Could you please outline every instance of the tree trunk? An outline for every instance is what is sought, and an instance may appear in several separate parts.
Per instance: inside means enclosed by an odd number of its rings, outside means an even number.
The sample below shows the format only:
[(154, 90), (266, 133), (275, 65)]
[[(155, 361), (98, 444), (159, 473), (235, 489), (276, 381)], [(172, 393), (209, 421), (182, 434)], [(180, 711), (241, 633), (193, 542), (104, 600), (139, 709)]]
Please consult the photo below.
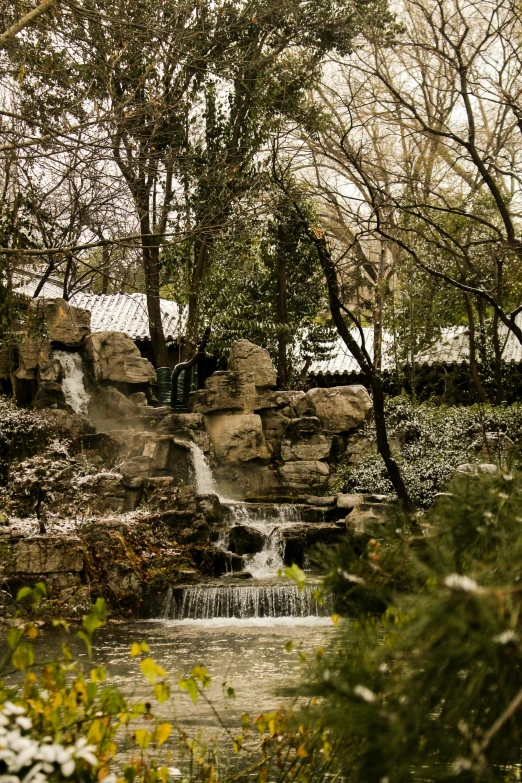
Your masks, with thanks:
[(188, 313), (185, 340), (182, 351), (182, 357), (183, 361), (187, 361), (192, 355), (197, 342), (197, 327), (200, 285), (204, 274), (208, 253), (208, 246), (207, 241), (204, 237), (197, 247), (196, 257), (192, 277), (188, 306)]
[(471, 295), (465, 291), (464, 296), (468, 320), (469, 332), (470, 370), (480, 402), (488, 403), (489, 401), (479, 374), (476, 352), (475, 323)]
[(287, 262), (285, 250), (285, 239), (283, 226), (279, 226), (278, 233), (278, 239), (277, 302), (277, 321), (279, 325), (278, 336), (278, 376), (280, 389), (288, 389), (289, 384), (288, 361), (288, 341), (287, 322), (288, 318), (287, 301)]
[(155, 359), (156, 367), (169, 367), (169, 356), (161, 319), (160, 294), (159, 249), (157, 245), (157, 239), (151, 236), (148, 209), (144, 206), (141, 210), (140, 224), (142, 235), (142, 251), (149, 324), (149, 330)]
[(399, 468), (392, 454), (387, 433), (385, 413), (385, 398), (381, 375), (364, 349), (360, 347), (354, 338), (345, 322), (342, 312), (338, 281), (336, 271), (324, 238), (316, 239), (316, 246), (318, 250), (321, 266), (327, 282), (331, 314), (338, 332), (348, 348), (357, 361), (371, 389), (372, 393), (376, 431), (377, 447), (380, 455), (383, 460), (390, 480), (399, 499), (406, 511), (413, 511), (414, 507), (405, 485)]

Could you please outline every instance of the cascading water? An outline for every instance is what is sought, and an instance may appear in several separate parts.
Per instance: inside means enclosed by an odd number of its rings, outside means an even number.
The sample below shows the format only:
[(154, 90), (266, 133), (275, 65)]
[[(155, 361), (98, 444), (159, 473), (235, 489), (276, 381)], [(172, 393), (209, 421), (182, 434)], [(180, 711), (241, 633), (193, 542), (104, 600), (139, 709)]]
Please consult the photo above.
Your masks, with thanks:
[(332, 612), (327, 603), (319, 604), (314, 597), (314, 589), (308, 585), (300, 592), (295, 584), (270, 584), (266, 580), (277, 578), (278, 570), (284, 567), (285, 539), (285, 530), (300, 521), (299, 509), (293, 505), (261, 504), (255, 505), (225, 498), (220, 493), (205, 455), (196, 444), (191, 443), (190, 448), (195, 483), (198, 494), (216, 494), (227, 509), (228, 527), (223, 530), (215, 544), (231, 561), (234, 555), (229, 549), (231, 534), (235, 527), (249, 528), (262, 536), (262, 545), (256, 553), (244, 557), (245, 568), (254, 579), (247, 585), (230, 584), (190, 586), (169, 590), (162, 609), (162, 618), (180, 621), (207, 621), (219, 618), (236, 618), (242, 620), (268, 618), (312, 618), (326, 617)]
[(57, 359), (62, 367), (64, 375), (61, 385), (63, 390), (66, 401), (76, 413), (86, 415), (90, 396), (85, 389), (81, 354), (57, 350), (53, 352), (53, 358)]
[(326, 617), (332, 612), (327, 602), (319, 604), (314, 596), (314, 589), (308, 585), (300, 592), (296, 585), (258, 585), (238, 586), (228, 585), (226, 586), (205, 586), (185, 588), (176, 591), (170, 590), (166, 597), (162, 610), (162, 619), (187, 620), (207, 620), (217, 618), (228, 618), (247, 619), (251, 618), (312, 617)]
[[(292, 505), (277, 506), (270, 504), (254, 507), (246, 503), (230, 500), (220, 495), (209, 464), (202, 450), (192, 442), (190, 446), (196, 485), (198, 494), (216, 494), (223, 505), (227, 507), (229, 519), (232, 526), (239, 525), (253, 529), (263, 536), (264, 546), (259, 552), (246, 558), (245, 567), (255, 579), (273, 578), (284, 565), (284, 552), (285, 548), (284, 529), (300, 521), (297, 509)], [(228, 549), (230, 529), (222, 531), (215, 545), (227, 554)]]

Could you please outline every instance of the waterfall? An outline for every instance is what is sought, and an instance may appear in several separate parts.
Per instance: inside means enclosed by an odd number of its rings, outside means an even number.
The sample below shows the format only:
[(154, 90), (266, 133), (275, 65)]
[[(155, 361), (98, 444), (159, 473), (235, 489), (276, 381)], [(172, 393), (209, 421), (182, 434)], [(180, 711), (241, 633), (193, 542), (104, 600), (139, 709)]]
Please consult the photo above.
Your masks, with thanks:
[(191, 458), (195, 476), (197, 494), (215, 494), (228, 511), (229, 528), (221, 532), (215, 546), (227, 555), (229, 551), (229, 543), (230, 533), (234, 526), (239, 525), (252, 529), (261, 534), (264, 540), (261, 550), (254, 554), (245, 556), (245, 568), (254, 578), (263, 579), (276, 577), (279, 569), (284, 568), (285, 538), (285, 528), (291, 527), (300, 521), (299, 509), (294, 506), (287, 504), (276, 505), (272, 504), (254, 505), (245, 502), (230, 500), (220, 495), (209, 464), (202, 450), (195, 443), (190, 443)]
[(58, 359), (63, 369), (64, 377), (61, 384), (66, 401), (76, 413), (86, 415), (90, 396), (85, 389), (81, 354), (57, 350), (53, 352), (53, 358)]
[(217, 618), (236, 618), (240, 619), (290, 617), (327, 617), (331, 612), (331, 608), (327, 603), (320, 605), (314, 597), (312, 586), (307, 586), (300, 592), (296, 585), (251, 585), (245, 586), (229, 585), (227, 586), (198, 586), (183, 588), (175, 591), (171, 589), (167, 595), (162, 610), (162, 619), (187, 620), (207, 620)]
[[(245, 558), (245, 569), (251, 573), (254, 578), (262, 579), (276, 576), (278, 571), (284, 567), (285, 540), (284, 533), (286, 528), (291, 527), (300, 521), (299, 511), (295, 506), (287, 505), (249, 507), (247, 503), (228, 506), (230, 517), (235, 525), (242, 525), (261, 533), (264, 539), (263, 548), (258, 552)], [(228, 543), (225, 537), (222, 547)]]
[(190, 445), (191, 458), (195, 477), (196, 487), (197, 494), (212, 494), (219, 495), (208, 460), (203, 452), (195, 443), (191, 442)]

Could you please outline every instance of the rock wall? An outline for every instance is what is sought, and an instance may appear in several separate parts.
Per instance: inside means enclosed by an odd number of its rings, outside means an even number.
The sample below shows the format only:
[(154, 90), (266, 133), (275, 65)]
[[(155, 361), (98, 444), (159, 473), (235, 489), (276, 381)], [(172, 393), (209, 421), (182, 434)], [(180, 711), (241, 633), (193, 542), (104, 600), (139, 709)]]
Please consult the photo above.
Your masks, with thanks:
[(371, 407), (371, 399), (363, 386), (338, 387), (329, 389), (313, 389), (307, 392), (275, 391), (276, 373), (267, 351), (244, 340), (232, 344), (227, 371), (214, 373), (207, 381), (204, 389), (192, 394), (190, 410), (203, 418), (209, 437), (217, 478), (231, 497), (254, 497), (258, 495), (291, 494), (326, 490), (330, 475), (330, 462), (348, 449), (356, 449), (358, 440), (353, 434), (365, 420)]

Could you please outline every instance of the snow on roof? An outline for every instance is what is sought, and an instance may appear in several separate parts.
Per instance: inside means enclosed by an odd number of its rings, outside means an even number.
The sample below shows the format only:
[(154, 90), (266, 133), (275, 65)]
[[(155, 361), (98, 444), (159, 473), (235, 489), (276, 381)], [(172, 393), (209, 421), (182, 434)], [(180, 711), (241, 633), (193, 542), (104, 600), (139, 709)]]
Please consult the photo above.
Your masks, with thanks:
[[(39, 282), (39, 279), (32, 277), (27, 277), (23, 275), (13, 276), (13, 290), (17, 293), (32, 298)], [(61, 286), (58, 281), (47, 280), (43, 286), (39, 296), (47, 298), (61, 298), (63, 295), (63, 283)]]
[[(312, 375), (361, 374), (360, 366), (347, 347), (341, 337), (338, 337), (332, 349), (332, 356), (312, 363), (308, 373)], [(384, 331), (382, 345), (382, 371), (391, 371), (395, 365), (393, 337), (390, 333)], [(372, 359), (374, 354), (374, 332), (373, 327), (363, 327), (362, 330), (366, 349)], [(360, 346), (361, 344), (361, 336), (359, 330), (354, 328), (349, 331)]]
[[(449, 364), (467, 364), (469, 360), (469, 329), (462, 327), (442, 330), (443, 334), (440, 340), (432, 346), (416, 356), (416, 363), (420, 365)], [(509, 328), (503, 324), (499, 324), (499, 339), (502, 352), (502, 358), (505, 363), (512, 364), (522, 364), (522, 344)], [(515, 319), (517, 325), (522, 328), (522, 314), (518, 314)]]
[[(146, 294), (140, 293), (100, 295), (88, 293), (78, 293), (70, 297), (70, 305), (91, 311), (91, 332), (112, 331), (124, 332), (134, 340), (144, 341), (150, 339)], [(184, 309), (179, 307), (176, 303), (165, 299), (160, 299), (163, 329), (167, 340), (175, 340), (183, 335), (186, 317)], [(29, 273), (18, 273), (14, 275), (13, 287), (16, 292), (32, 298), (39, 282), (39, 276)], [(49, 298), (62, 298), (63, 288), (59, 281), (47, 280), (38, 296)]]
[[(118, 331), (126, 333), (134, 340), (146, 341), (150, 339), (149, 325), (146, 295), (142, 293), (104, 295), (82, 294), (71, 296), (70, 303), (74, 306), (88, 310), (91, 314), (91, 332), (112, 331)], [(164, 334), (167, 340), (176, 340), (184, 333), (185, 317), (184, 310), (172, 301), (161, 299), (160, 304)]]
[[(461, 365), (469, 363), (469, 331), (465, 326), (442, 328), (440, 338), (432, 345), (415, 356), (415, 364), (420, 366), (447, 365)], [(361, 370), (357, 362), (340, 337), (333, 346), (331, 358), (312, 363), (309, 371), (311, 375), (327, 375), (360, 374)], [(499, 335), (504, 363), (522, 364), (522, 345), (513, 333), (505, 325), (499, 324)], [(395, 366), (395, 357), (393, 337), (389, 332), (383, 332), (383, 352), (382, 367), (383, 371), (392, 371)], [(369, 354), (373, 359), (373, 327), (364, 327), (363, 331), (366, 347)], [(351, 332), (360, 346), (361, 342), (359, 331), (353, 328)], [(515, 318), (517, 323), (522, 329), (522, 313)]]

